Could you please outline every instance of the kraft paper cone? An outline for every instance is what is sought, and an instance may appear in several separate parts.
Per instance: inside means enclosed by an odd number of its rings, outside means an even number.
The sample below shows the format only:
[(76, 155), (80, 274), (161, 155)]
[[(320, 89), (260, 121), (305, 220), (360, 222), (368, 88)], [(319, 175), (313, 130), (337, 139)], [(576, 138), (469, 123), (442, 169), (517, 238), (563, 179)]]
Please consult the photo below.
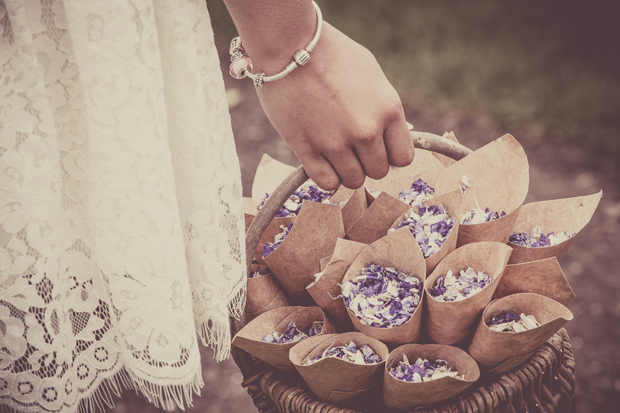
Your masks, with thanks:
[[(456, 347), (434, 344), (421, 345), (417, 344), (409, 344), (399, 347), (390, 353), (384, 371), (383, 398), (386, 405), (393, 409), (409, 409), (417, 406), (433, 404), (447, 399), (460, 393), (476, 381), (481, 375), (477, 364), (466, 352)], [(419, 383), (411, 383), (396, 379), (389, 373), (390, 369), (398, 366), (404, 355), (406, 355), (410, 363), (414, 363), (419, 358), (426, 359), (434, 363), (437, 359), (447, 360), (449, 366), (453, 367), (462, 378), (446, 377)]]
[(349, 189), (341, 185), (340, 188), (330, 197), (330, 201), (339, 206), (342, 202), (346, 202), (341, 210), (345, 231), (349, 229), (363, 214), (368, 209), (368, 202), (366, 194), (366, 189), (362, 187), (355, 190)]
[(521, 146), (512, 136), (507, 134), (477, 150), (444, 170), (436, 183), (436, 194), (441, 194), (461, 188), (463, 176), (468, 176), (471, 180), (471, 187), (467, 188), (461, 210), (461, 214), (475, 208), (479, 205), (482, 210), (488, 207), (493, 211), (499, 212), (504, 211), (507, 215), (494, 221), (478, 224), (460, 225), (457, 244), (457, 248), (468, 243), (484, 241), (507, 242), (519, 214), (520, 208), (524, 201), (528, 191), (529, 183), (529, 167), (526, 155)]
[[(417, 277), (423, 284), (426, 276), (425, 262), (421, 251), (411, 233), (408, 229), (402, 228), (388, 235), (365, 248), (350, 266), (343, 279), (343, 283), (361, 274), (363, 268), (372, 263), (387, 267), (392, 267), (405, 273)], [(422, 318), (422, 310), (424, 298), (422, 293), (420, 299), (420, 303), (409, 320), (402, 325), (390, 328), (384, 328), (372, 327), (362, 323), (349, 309), (346, 310), (356, 330), (376, 339), (380, 340), (389, 345), (397, 346), (402, 344), (415, 342), (419, 337)]]
[[(435, 343), (449, 345), (460, 343), (467, 339), (475, 323), (485, 307), (490, 301), (504, 271), (512, 250), (507, 245), (495, 242), (480, 242), (466, 245), (457, 249), (442, 260), (425, 282), (426, 319), (429, 336)], [(438, 278), (446, 274), (450, 269), (455, 275), (469, 266), (478, 272), (483, 270), (493, 281), (476, 294), (460, 301), (444, 302), (437, 301), (430, 295), (429, 290), (433, 288)]]
[[(502, 363), (501, 368), (492, 369), (494, 373), (503, 373), (515, 367), (524, 361), (524, 356), (528, 356), (536, 350), (569, 321), (573, 319), (573, 314), (565, 307), (552, 299), (537, 294), (527, 293), (520, 293), (501, 298), (492, 302), (486, 307), (468, 351), (471, 356), (486, 369), (495, 367)], [(533, 315), (541, 325), (533, 329), (517, 333), (492, 331), (488, 326), (494, 316), (498, 316), (504, 309), (517, 314)]]
[[(330, 334), (312, 337), (301, 342), (290, 350), (289, 356), (290, 360), (312, 391), (320, 398), (330, 403), (340, 403), (349, 401), (372, 390), (381, 385), (384, 366), (389, 354), (387, 346), (378, 340), (357, 332), (350, 332), (342, 334)], [(307, 361), (321, 354), (330, 347), (339, 346), (347, 346), (352, 340), (358, 348), (364, 345), (368, 345), (384, 360), (378, 364), (362, 365), (331, 357), (320, 360), (310, 365), (305, 365)]]
[(338, 238), (344, 238), (344, 229), (340, 207), (335, 205), (304, 201), (301, 209), (290, 232), (286, 238), (265, 260), (275, 276), (288, 294), (293, 304), (311, 303), (310, 297), (305, 287), (314, 281), (314, 276), (319, 270), (320, 259), (332, 253), (335, 247)]
[(414, 160), (411, 164), (405, 167), (391, 167), (386, 177), (379, 180), (375, 180), (367, 177), (364, 186), (373, 192), (382, 191), (396, 198), (404, 190), (411, 189), (411, 185), (418, 179), (424, 180), (429, 186), (434, 187), (439, 176), (445, 168), (441, 162), (436, 158), (432, 152), (421, 149), (416, 149)]
[(541, 260), (518, 264), (507, 265), (505, 270), (492, 298), (496, 299), (519, 293), (534, 293), (548, 297), (566, 306), (576, 297), (566, 278), (556, 258), (551, 257)]
[(342, 298), (333, 299), (341, 294), (341, 285), (345, 274), (353, 262), (367, 245), (343, 239), (338, 239), (336, 244), (335, 251), (325, 269), (320, 272), (320, 277), (307, 286), (306, 289), (316, 304), (324, 310), (329, 316), (339, 332), (352, 331), (353, 327)]
[[(295, 168), (271, 158), (268, 154), (264, 154), (257, 168), (252, 187), (252, 196), (251, 200), (244, 198), (244, 212), (250, 216), (256, 215), (257, 207), (263, 200), (267, 194), (271, 194), (277, 187)], [(329, 199), (337, 205), (346, 202), (343, 208), (343, 216), (345, 223), (351, 225), (358, 219), (367, 207), (367, 201), (365, 195), (365, 189), (352, 190), (341, 186)], [(311, 179), (305, 185), (315, 184)]]
[(395, 220), (411, 208), (411, 206), (382, 191), (370, 205), (366, 211), (351, 227), (346, 233), (346, 238), (350, 240), (366, 244), (370, 244), (385, 236)]
[[(288, 300), (282, 290), (274, 279), (272, 273), (253, 278), (248, 278), (247, 287), (247, 295), (245, 311), (246, 317), (246, 323), (266, 312), (276, 308), (289, 306)], [(252, 265), (252, 271), (262, 271), (268, 267), (258, 265)]]
[(299, 329), (308, 329), (314, 321), (324, 321), (324, 327), (319, 335), (330, 334), (335, 332), (332, 325), (319, 307), (296, 307), (283, 307), (274, 309), (260, 315), (243, 327), (233, 338), (232, 344), (237, 347), (283, 371), (294, 371), (294, 367), (289, 358), (289, 351), (297, 342), (282, 344), (267, 343), (262, 341), (264, 336), (276, 332), (280, 335), (292, 320)]
[(275, 236), (279, 234), (283, 231), (283, 227), (287, 227), (290, 223), (294, 223), (298, 217), (296, 216), (290, 216), (288, 217), (277, 217), (273, 219), (265, 230), (257, 246), (254, 259), (261, 265), (268, 265), (262, 256), (264, 248), (264, 244), (268, 242), (273, 244), (275, 240)]
[[(427, 275), (430, 274), (440, 261), (456, 248), (459, 226), (459, 213), (463, 198), (460, 190), (456, 190), (449, 193), (433, 198), (422, 203), (423, 207), (443, 205), (445, 208), (450, 218), (456, 218), (455, 224), (444, 243), (436, 253), (425, 259)], [(401, 215), (393, 224), (390, 228), (396, 228), (406, 217), (409, 212)], [(418, 205), (411, 208), (417, 213), (419, 209)]]
[(271, 194), (277, 187), (295, 168), (291, 166), (278, 161), (266, 154), (264, 154), (257, 168), (253, 182), (252, 189), (252, 197), (255, 208), (260, 204), (267, 194)]
[[(433, 156), (441, 162), (444, 166), (444, 167), (448, 167), (451, 163), (456, 162), (455, 160), (444, 155), (437, 153), (433, 152)], [(454, 133), (455, 132), (445, 132), (442, 137), (445, 139), (448, 139), (454, 142), (459, 143), (459, 142)]]
[(534, 248), (517, 245), (509, 242), (509, 244), (514, 250), (509, 263), (513, 264), (539, 260), (555, 256), (560, 261), (582, 230), (590, 221), (597, 207), (602, 196), (602, 191), (592, 195), (531, 203), (523, 206), (512, 231), (518, 233), (525, 232), (529, 234), (534, 227), (541, 227), (544, 233), (564, 231), (569, 235), (575, 233), (576, 235), (565, 241), (555, 246)]

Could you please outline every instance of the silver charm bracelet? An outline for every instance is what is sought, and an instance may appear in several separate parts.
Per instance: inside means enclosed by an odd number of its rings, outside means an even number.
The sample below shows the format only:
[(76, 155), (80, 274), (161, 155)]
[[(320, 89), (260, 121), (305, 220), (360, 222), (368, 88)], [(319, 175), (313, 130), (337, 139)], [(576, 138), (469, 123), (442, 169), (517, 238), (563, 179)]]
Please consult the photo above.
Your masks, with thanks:
[(253, 67), (252, 61), (245, 53), (240, 37), (235, 37), (231, 42), (229, 52), (231, 56), (231, 62), (229, 72), (234, 79), (242, 79), (246, 77), (252, 79), (256, 87), (263, 87), (265, 83), (274, 81), (280, 79), (290, 73), (299, 66), (303, 66), (309, 61), (310, 57), (309, 53), (315, 48), (321, 35), (323, 23), (322, 14), (318, 5), (313, 0), (313, 5), (315, 9), (317, 18), (317, 29), (313, 38), (306, 48), (299, 50), (294, 54), (292, 62), (288, 64), (284, 70), (277, 74), (270, 76), (266, 76), (264, 72), (256, 73), (252, 73)]

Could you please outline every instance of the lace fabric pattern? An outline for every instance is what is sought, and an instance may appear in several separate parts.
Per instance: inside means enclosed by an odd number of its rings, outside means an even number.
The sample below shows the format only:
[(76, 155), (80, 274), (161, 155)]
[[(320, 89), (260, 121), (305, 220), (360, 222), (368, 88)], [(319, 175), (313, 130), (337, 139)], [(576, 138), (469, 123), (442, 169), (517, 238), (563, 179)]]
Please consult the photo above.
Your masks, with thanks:
[(95, 405), (110, 404), (110, 395), (125, 387), (136, 388), (158, 407), (187, 406), (202, 384), (198, 340), (215, 348), (218, 360), (228, 357), (230, 342), (228, 315), (240, 316), (245, 300), (243, 233), (240, 174), (218, 60), (205, 1), (171, 0), (112, 0), (89, 2), (76, 0), (0, 0), (0, 402), (20, 411), (50, 412), (91, 411)]

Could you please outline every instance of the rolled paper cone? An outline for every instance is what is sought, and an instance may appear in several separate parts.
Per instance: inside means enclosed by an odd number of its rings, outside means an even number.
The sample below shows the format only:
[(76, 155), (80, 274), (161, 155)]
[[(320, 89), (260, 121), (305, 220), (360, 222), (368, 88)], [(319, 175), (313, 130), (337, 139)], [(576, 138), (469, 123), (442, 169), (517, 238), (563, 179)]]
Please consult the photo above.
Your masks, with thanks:
[(386, 177), (379, 180), (375, 180), (367, 177), (364, 186), (369, 189), (375, 192), (380, 191), (384, 192), (396, 198), (404, 190), (411, 189), (411, 185), (418, 179), (425, 181), (429, 186), (434, 187), (439, 176), (445, 168), (432, 152), (421, 149), (416, 149), (414, 160), (411, 164), (405, 167), (391, 167)]
[(569, 239), (554, 246), (533, 248), (520, 246), (510, 242), (508, 243), (514, 250), (509, 263), (513, 264), (534, 261), (555, 256), (559, 262), (582, 230), (590, 221), (602, 197), (602, 191), (592, 195), (531, 203), (523, 206), (511, 232), (519, 233), (524, 232), (529, 234), (534, 227), (540, 227), (545, 234), (564, 231), (569, 235), (576, 234)]
[(277, 187), (295, 168), (291, 166), (278, 161), (266, 154), (264, 154), (257, 168), (253, 182), (252, 189), (252, 197), (255, 208), (261, 203), (267, 194), (271, 194)]
[(336, 245), (337, 240), (345, 236), (340, 206), (308, 201), (304, 201), (302, 207), (293, 227), (286, 238), (265, 260), (270, 269), (288, 294), (293, 304), (301, 304), (312, 303), (306, 288), (314, 280), (314, 274), (318, 273), (320, 259), (332, 253)]
[[(257, 168), (252, 187), (252, 199), (251, 203), (244, 198), (244, 211), (251, 216), (252, 206), (256, 216), (257, 207), (265, 198), (267, 194), (271, 194), (277, 187), (295, 168), (291, 166), (278, 161), (266, 154), (264, 154)], [(350, 200), (354, 196), (354, 202), (346, 209), (347, 218), (354, 222), (356, 219), (355, 214), (359, 217), (367, 205), (364, 195), (365, 190), (355, 191), (341, 186), (329, 199), (338, 204), (346, 201), (348, 205)], [(304, 185), (316, 185), (311, 179)], [(363, 192), (361, 195), (356, 192)], [(363, 209), (360, 213), (360, 211), (363, 204)]]
[(287, 227), (290, 223), (294, 223), (298, 217), (296, 216), (290, 216), (286, 217), (277, 217), (273, 219), (265, 230), (257, 246), (254, 259), (261, 265), (268, 265), (262, 256), (264, 248), (264, 244), (268, 242), (270, 243), (274, 243), (276, 234), (277, 235), (283, 232), (283, 228)]
[[(384, 237), (365, 248), (350, 266), (343, 279), (343, 283), (361, 274), (363, 268), (372, 263), (385, 267), (391, 267), (418, 278), (423, 284), (426, 276), (425, 262), (421, 251), (411, 233), (408, 229), (402, 228)], [(347, 308), (347, 312), (355, 329), (369, 336), (394, 346), (415, 342), (419, 337), (422, 318), (422, 309), (424, 297), (422, 292), (418, 306), (409, 320), (403, 324), (395, 327), (387, 328), (372, 327), (363, 323)]]
[[(444, 167), (448, 167), (451, 163), (456, 162), (455, 160), (444, 155), (437, 153), (434, 152), (432, 153), (435, 158), (441, 162)], [(447, 139), (457, 143), (459, 143), (459, 142), (454, 133), (455, 132), (445, 132), (442, 137), (445, 139)]]
[[(466, 245), (457, 249), (444, 258), (426, 280), (424, 285), (426, 308), (426, 323), (431, 340), (439, 344), (451, 345), (464, 342), (468, 337), (478, 318), (486, 306), (490, 302), (511, 254), (512, 249), (504, 244), (493, 242), (480, 242)], [(434, 287), (437, 279), (451, 270), (457, 276), (461, 270), (465, 270), (469, 266), (478, 272), (483, 271), (493, 280), (479, 292), (460, 301), (443, 302), (435, 300), (428, 291)]]
[[(277, 308), (286, 307), (290, 305), (290, 304), (283, 290), (279, 290), (274, 298), (270, 302), (260, 309), (256, 311), (252, 311), (248, 309), (248, 303), (250, 303), (250, 298), (246, 304), (245, 321), (246, 323), (251, 321), (260, 315)], [(256, 291), (261, 287), (255, 283), (252, 288), (248, 284), (248, 295), (250, 292), (250, 290)], [(273, 276), (268, 277), (273, 281)], [(253, 303), (255, 307), (258, 305)]]
[[(468, 351), (471, 356), (486, 369), (490, 369), (503, 363), (501, 369), (494, 369), (493, 373), (503, 373), (515, 367), (524, 361), (524, 357), (531, 354), (569, 321), (573, 319), (573, 314), (565, 307), (552, 299), (537, 294), (527, 293), (520, 293), (501, 298), (492, 302), (486, 307)], [(533, 315), (540, 324), (538, 327), (518, 333), (492, 331), (488, 326), (494, 316), (498, 315), (504, 310), (510, 311), (517, 314)], [(504, 363), (510, 358), (510, 362)]]
[[(425, 259), (427, 275), (430, 274), (440, 261), (456, 248), (459, 225), (459, 213), (463, 198), (460, 190), (456, 190), (422, 202), (423, 207), (443, 205), (445, 208), (450, 218), (456, 218), (455, 224), (444, 243), (436, 253)], [(396, 228), (406, 217), (409, 212), (403, 214), (393, 223), (391, 228)], [(411, 208), (417, 213), (419, 209), (418, 205)]]
[[(386, 405), (393, 409), (407, 409), (419, 406), (433, 404), (445, 400), (462, 392), (479, 378), (480, 372), (475, 360), (464, 351), (456, 347), (434, 344), (408, 344), (397, 348), (390, 353), (384, 371), (383, 398)], [(391, 369), (398, 366), (405, 356), (412, 364), (419, 358), (426, 359), (430, 362), (434, 362), (439, 359), (447, 361), (448, 365), (454, 368), (462, 379), (451, 377), (445, 377), (420, 383), (408, 382), (397, 379), (389, 373)]]
[[(291, 349), (289, 355), (290, 360), (309, 387), (318, 397), (330, 403), (343, 403), (365, 394), (381, 385), (384, 366), (389, 354), (388, 348), (384, 343), (358, 332), (351, 332), (342, 334), (332, 334), (312, 337), (301, 342)], [(305, 365), (309, 360), (321, 354), (330, 347), (339, 346), (347, 346), (352, 340), (358, 348), (364, 345), (371, 347), (381, 358), (382, 362), (375, 364), (362, 365), (332, 357), (322, 359), (310, 365)]]
[(292, 320), (298, 329), (309, 329), (314, 321), (324, 321), (324, 327), (319, 335), (335, 333), (335, 329), (319, 307), (281, 307), (269, 311), (260, 315), (245, 325), (233, 338), (232, 344), (241, 349), (277, 368), (284, 371), (294, 371), (294, 367), (289, 359), (289, 351), (297, 342), (281, 344), (262, 342), (264, 336), (276, 332), (280, 335)]
[(494, 293), (493, 300), (514, 294), (521, 293), (534, 293), (548, 297), (566, 306), (576, 297), (566, 278), (556, 258), (552, 257), (541, 260), (518, 264), (508, 264)]
[(349, 229), (363, 214), (368, 209), (368, 201), (366, 195), (366, 189), (363, 187), (353, 190), (347, 188), (342, 186), (330, 197), (330, 201), (340, 206), (341, 202), (346, 202), (341, 209), (345, 231)]
[(468, 243), (484, 241), (491, 241), (506, 243), (519, 214), (520, 208), (524, 201), (528, 191), (529, 183), (529, 167), (526, 155), (521, 146), (512, 136), (507, 134), (477, 150), (444, 170), (438, 179), (436, 186), (436, 195), (462, 188), (462, 176), (468, 176), (471, 180), (471, 187), (467, 188), (461, 210), (461, 215), (479, 206), (483, 211), (486, 206), (492, 211), (505, 212), (505, 216), (496, 220), (479, 224), (460, 225), (457, 243), (457, 248)]
[(307, 286), (306, 289), (316, 304), (320, 307), (327, 313), (339, 332), (350, 331), (353, 327), (342, 298), (337, 298), (342, 292), (340, 285), (346, 272), (357, 257), (367, 245), (338, 238), (334, 252), (329, 262), (321, 273), (320, 277)]
[(382, 191), (370, 205), (366, 211), (351, 227), (346, 233), (346, 238), (350, 240), (366, 244), (370, 244), (385, 236), (393, 223), (396, 219), (410, 209), (409, 205)]
[[(274, 279), (271, 273), (253, 278), (248, 278), (247, 287), (247, 295), (245, 311), (247, 323), (261, 314), (276, 308), (289, 306), (288, 300), (282, 290)], [(258, 265), (252, 265), (252, 271), (262, 271), (268, 267)]]

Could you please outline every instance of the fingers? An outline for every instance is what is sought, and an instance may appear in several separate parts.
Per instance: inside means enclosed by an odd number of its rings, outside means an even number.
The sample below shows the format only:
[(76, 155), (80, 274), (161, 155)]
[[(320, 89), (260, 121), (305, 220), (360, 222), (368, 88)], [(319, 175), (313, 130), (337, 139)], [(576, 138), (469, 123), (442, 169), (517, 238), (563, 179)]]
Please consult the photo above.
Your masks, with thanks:
[(360, 161), (351, 147), (346, 147), (345, 149), (335, 152), (326, 152), (325, 156), (333, 167), (338, 175), (343, 186), (352, 189), (360, 188), (364, 183), (366, 175)]
[(305, 170), (308, 175), (321, 189), (329, 191), (337, 189), (340, 184), (340, 180), (338, 175), (330, 163), (321, 154), (315, 154), (317, 155), (298, 156), (303, 165)]
[(384, 140), (390, 165), (401, 167), (407, 166), (413, 161), (414, 155), (414, 146), (409, 131), (410, 128), (405, 120), (404, 115), (401, 108), (391, 123), (389, 123), (384, 133)]
[(386, 176), (389, 171), (389, 163), (383, 136), (376, 136), (375, 138), (366, 140), (358, 143), (355, 148), (355, 151), (360, 162), (367, 176), (373, 179), (380, 179)]

